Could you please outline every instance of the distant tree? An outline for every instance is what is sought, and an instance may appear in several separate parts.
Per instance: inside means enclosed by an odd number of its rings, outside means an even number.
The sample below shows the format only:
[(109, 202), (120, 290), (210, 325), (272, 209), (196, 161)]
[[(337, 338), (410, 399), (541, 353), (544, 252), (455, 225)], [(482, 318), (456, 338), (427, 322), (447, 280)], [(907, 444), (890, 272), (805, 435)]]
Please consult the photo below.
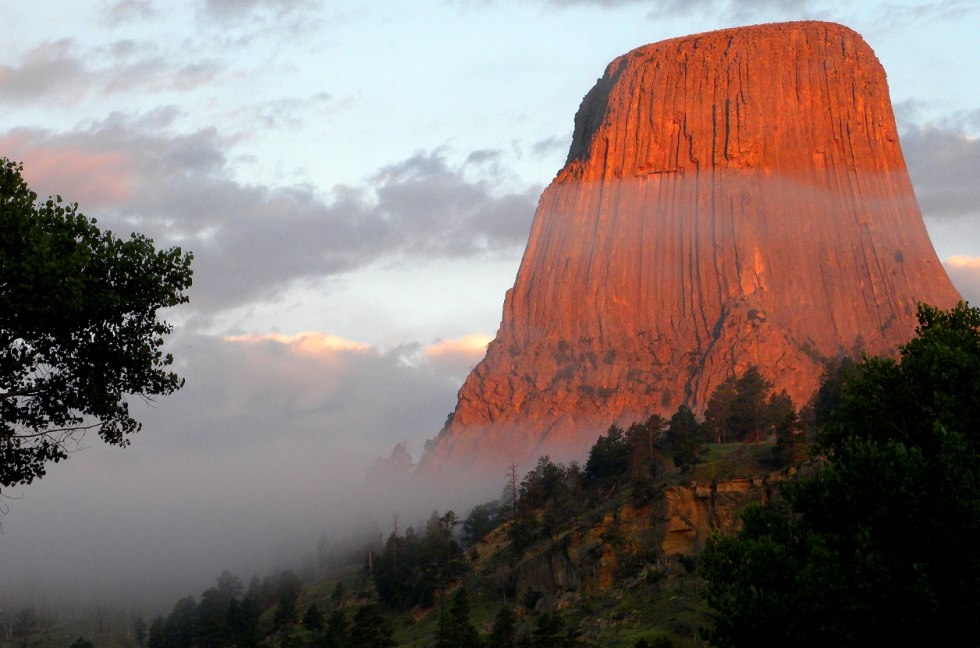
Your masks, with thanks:
[(77, 639), (71, 644), (70, 648), (96, 648), (94, 644), (90, 641), (81, 636)]
[(532, 634), (532, 648), (574, 648), (578, 638), (578, 632), (574, 628), (566, 630), (560, 616), (556, 613), (545, 613), (538, 616), (536, 627)]
[(391, 624), (381, 613), (377, 606), (368, 605), (359, 609), (354, 617), (350, 635), (349, 647), (354, 648), (393, 648), (397, 645), (393, 638), (393, 630)]
[(758, 367), (751, 365), (736, 382), (736, 396), (731, 405), (731, 411), (728, 421), (729, 430), (735, 440), (756, 442), (762, 440), (767, 428), (768, 418), (767, 403), (772, 384), (762, 377)]
[(331, 595), (331, 605), (335, 608), (340, 606), (343, 602), (344, 597), (345, 593), (345, 589), (342, 581), (338, 581), (335, 586)]
[(947, 312), (920, 304), (916, 337), (901, 347), (900, 360), (868, 357), (842, 384), (837, 408), (817, 442), (824, 462), (814, 477), (784, 487), (785, 505), (751, 508), (744, 513), (742, 530), (733, 537), (712, 539), (702, 557), (702, 576), (707, 580), (706, 599), (716, 612), (708, 638), (717, 646), (799, 645), (854, 646), (879, 645), (974, 645), (980, 633), (980, 546), (980, 381), (980, 310), (962, 303)]
[(148, 629), (145, 621), (142, 616), (137, 616), (133, 623), (133, 636), (136, 641), (139, 648), (143, 648), (146, 644), (148, 633)]
[(698, 463), (703, 449), (703, 427), (698, 421), (692, 410), (685, 405), (681, 405), (669, 421), (666, 437), (667, 447), (675, 465), (683, 470), (688, 470)]
[(585, 466), (584, 473), (587, 480), (594, 482), (600, 482), (611, 479), (623, 479), (628, 471), (632, 450), (630, 442), (624, 430), (616, 425), (611, 425), (606, 434), (599, 437), (591, 448)]
[(712, 393), (709, 398), (704, 414), (704, 423), (707, 434), (713, 439), (714, 443), (725, 443), (731, 441), (730, 419), (733, 407), (738, 395), (737, 384), (737, 379), (732, 375), (720, 384)]
[(839, 406), (846, 382), (850, 379), (859, 377), (861, 368), (851, 357), (845, 356), (828, 363), (821, 376), (819, 386), (812, 400), (813, 422), (815, 427), (822, 429), (832, 423), (832, 416)]
[(430, 608), (433, 604), (435, 592), (453, 579), (465, 573), (467, 565), (463, 552), (453, 535), (454, 527), (459, 524), (458, 517), (451, 511), (441, 516), (435, 510), (426, 524), (424, 535), (418, 536), (410, 526), (402, 537), (394, 532), (389, 536), (381, 553), (374, 562), (371, 573), (380, 602), (389, 608), (403, 609), (419, 605)]
[(150, 625), (148, 633), (148, 648), (166, 648), (166, 642), (165, 622), (163, 616), (158, 616), (153, 619)]
[(665, 437), (668, 421), (658, 414), (653, 414), (645, 422), (632, 424), (626, 431), (626, 437), (630, 449), (628, 473), (631, 479), (641, 482), (657, 477), (663, 460), (662, 453), (662, 446)]
[(343, 611), (339, 609), (334, 609), (327, 619), (325, 628), (320, 640), (317, 644), (318, 648), (345, 648), (350, 645), (350, 624)]
[(500, 525), (502, 521), (502, 513), (500, 504), (497, 500), (484, 503), (474, 506), (461, 526), (463, 530), (462, 539), (467, 546), (475, 544)]
[(197, 632), (197, 604), (193, 597), (187, 596), (178, 601), (167, 618), (164, 625), (164, 645), (168, 648), (174, 648), (180, 646), (190, 646), (194, 644)]
[(553, 463), (548, 455), (539, 458), (535, 468), (527, 473), (520, 486), (519, 497), (519, 506), (534, 509), (540, 509), (550, 502), (560, 499), (567, 490), (567, 468), (561, 464)]
[(275, 628), (288, 627), (295, 623), (297, 614), (296, 604), (302, 589), (302, 581), (296, 573), (290, 570), (286, 570), (280, 573), (278, 583), (278, 604), (273, 623)]
[(229, 621), (229, 613), (232, 602), (237, 601), (242, 594), (244, 589), (239, 579), (226, 570), (217, 578), (216, 585), (202, 593), (197, 612), (197, 632), (199, 644), (202, 648), (222, 648), (233, 644), (232, 630)]
[(441, 617), (436, 639), (436, 648), (479, 648), (481, 642), (477, 631), (470, 620), (470, 610), (467, 589), (461, 586), (454, 594), (452, 604), (448, 614)]
[(305, 629), (313, 632), (318, 631), (323, 629), (325, 624), (325, 620), (323, 615), (315, 604), (307, 608), (307, 610), (302, 619), (302, 624)]
[(783, 437), (783, 454), (788, 454), (788, 441), (798, 441), (797, 436), (804, 426), (791, 399), (785, 389), (777, 393), (772, 393), (772, 384), (763, 377), (757, 366), (750, 366), (741, 377), (730, 377), (718, 386), (709, 398), (704, 416), (704, 434), (716, 443), (731, 442), (758, 442), (772, 436)]
[(772, 394), (769, 398), (766, 409), (767, 427), (775, 436), (776, 440), (773, 450), (773, 457), (778, 463), (787, 464), (799, 459), (801, 451), (805, 446), (805, 435), (804, 424), (795, 408), (793, 401), (785, 389), (776, 394)]
[(261, 634), (259, 628), (259, 620), (261, 612), (261, 606), (253, 593), (247, 593), (241, 600), (233, 599), (229, 602), (228, 615), (228, 625), (233, 644), (238, 648), (253, 648), (259, 645)]
[(157, 318), (158, 311), (188, 301), (184, 291), (191, 285), (191, 256), (176, 248), (157, 252), (149, 238), (136, 234), (123, 241), (79, 213), (77, 204), (64, 204), (59, 196), (40, 202), (21, 177), (23, 166), (0, 157), (0, 397), (0, 487), (27, 484), (44, 475), (47, 463), (65, 460), (87, 430), (96, 430), (105, 443), (124, 446), (141, 425), (130, 415), (129, 402), (132, 395), (148, 399), (177, 391), (184, 382), (168, 368), (174, 359), (160, 350), (172, 325)]
[(512, 608), (505, 606), (497, 613), (487, 642), (488, 648), (515, 648), (517, 635), (516, 626), (517, 618)]

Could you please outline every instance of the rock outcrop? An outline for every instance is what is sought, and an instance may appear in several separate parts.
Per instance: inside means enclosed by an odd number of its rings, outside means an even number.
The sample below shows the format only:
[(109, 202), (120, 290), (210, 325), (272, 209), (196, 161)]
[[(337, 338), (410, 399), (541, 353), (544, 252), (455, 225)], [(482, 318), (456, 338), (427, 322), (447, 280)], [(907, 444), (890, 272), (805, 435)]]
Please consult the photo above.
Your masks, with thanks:
[(800, 22), (738, 28), (664, 41), (637, 49), (613, 61), (579, 107), (567, 163), (542, 195), (514, 287), (506, 295), (501, 326), (485, 357), (464, 382), (452, 419), (423, 458), (422, 472), (488, 466), (498, 477), (505, 465), (526, 463), (545, 453), (562, 460), (581, 459), (598, 434), (614, 422), (626, 424), (658, 411), (668, 416), (683, 402), (700, 412), (714, 387), (752, 365), (801, 404), (813, 393), (825, 360), (860, 350), (890, 355), (913, 334), (917, 301), (949, 307), (959, 299), (927, 237), (901, 152), (884, 73), (872, 50), (856, 32), (834, 23)]
[(631, 579), (655, 577), (683, 571), (685, 559), (699, 556), (710, 537), (717, 534), (734, 534), (741, 526), (741, 513), (750, 505), (767, 503), (778, 495), (778, 488), (787, 481), (796, 479), (801, 470), (806, 474), (815, 469), (815, 464), (807, 463), (765, 475), (700, 484), (691, 483), (670, 486), (645, 502), (622, 504), (591, 522), (575, 519), (546, 541), (536, 543), (506, 568), (493, 573), (491, 567), (500, 563), (499, 557), (509, 545), (506, 526), (487, 536), (475, 547), (478, 556), (477, 571), (486, 574), (502, 588), (512, 587), (517, 600), (524, 600), (528, 591), (543, 594), (545, 606), (558, 606), (605, 593), (616, 587), (628, 587)]

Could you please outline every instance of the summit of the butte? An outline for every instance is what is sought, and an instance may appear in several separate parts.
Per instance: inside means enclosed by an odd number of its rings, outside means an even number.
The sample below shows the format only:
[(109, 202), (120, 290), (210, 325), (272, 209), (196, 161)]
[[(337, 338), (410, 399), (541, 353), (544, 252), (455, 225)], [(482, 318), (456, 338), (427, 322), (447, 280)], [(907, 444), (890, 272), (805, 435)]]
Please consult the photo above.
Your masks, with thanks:
[(582, 458), (591, 444), (612, 423), (627, 424), (658, 412), (668, 417), (681, 403), (701, 412), (710, 393), (724, 380), (756, 365), (767, 379), (801, 405), (813, 394), (826, 360), (857, 352), (890, 355), (914, 333), (917, 301), (947, 308), (959, 300), (928, 238), (902, 155), (883, 68), (862, 36), (839, 24), (796, 22), (736, 28), (678, 38), (640, 47), (613, 61), (579, 106), (567, 162), (540, 199), (516, 282), (506, 295), (501, 325), (485, 356), (460, 388), (456, 411), (423, 458), (422, 473), (484, 466), (498, 475), (510, 464), (522, 465), (544, 454), (563, 460)]

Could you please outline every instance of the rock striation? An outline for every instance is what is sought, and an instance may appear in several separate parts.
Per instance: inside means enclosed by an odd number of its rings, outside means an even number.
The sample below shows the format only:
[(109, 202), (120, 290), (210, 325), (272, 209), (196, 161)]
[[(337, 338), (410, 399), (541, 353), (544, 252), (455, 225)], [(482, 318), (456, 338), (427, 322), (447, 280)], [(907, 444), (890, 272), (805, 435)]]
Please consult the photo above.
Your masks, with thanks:
[(525, 464), (543, 453), (562, 460), (581, 459), (596, 437), (613, 422), (625, 424), (659, 411), (667, 417), (683, 402), (700, 412), (715, 386), (752, 365), (801, 404), (812, 394), (826, 359), (863, 350), (873, 354), (891, 354), (913, 334), (917, 301), (949, 307), (959, 299), (928, 239), (901, 151), (883, 68), (860, 35), (840, 24), (797, 22), (727, 29), (643, 46), (613, 61), (580, 105), (567, 163), (541, 197), (514, 287), (506, 295), (501, 326), (485, 357), (464, 382), (454, 414), (422, 459), (421, 472), (485, 466), (497, 474), (510, 464)]

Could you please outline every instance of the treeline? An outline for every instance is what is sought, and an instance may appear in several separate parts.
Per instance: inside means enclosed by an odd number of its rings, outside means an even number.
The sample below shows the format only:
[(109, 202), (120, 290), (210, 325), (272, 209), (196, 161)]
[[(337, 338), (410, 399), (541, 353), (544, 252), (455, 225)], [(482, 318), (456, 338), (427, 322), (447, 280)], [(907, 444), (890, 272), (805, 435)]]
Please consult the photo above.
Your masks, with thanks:
[(145, 636), (147, 648), (186, 648), (194, 646), (202, 648), (252, 648), (266, 644), (270, 636), (281, 646), (314, 646), (328, 648), (347, 646), (373, 646), (382, 644), (355, 642), (351, 637), (375, 635), (380, 617), (378, 611), (363, 608), (349, 620), (342, 608), (346, 594), (343, 586), (339, 581), (331, 596), (328, 609), (321, 609), (315, 604), (303, 607), (299, 605), (305, 584), (295, 572), (287, 570), (263, 579), (254, 576), (246, 589), (237, 576), (225, 571), (216, 579), (216, 585), (202, 592), (199, 603), (191, 596), (180, 599), (167, 617), (159, 616), (153, 620)]
[[(303, 604), (305, 583), (291, 570), (261, 579), (254, 577), (246, 588), (234, 575), (224, 571), (198, 601), (189, 596), (178, 601), (169, 615), (156, 618), (147, 630), (147, 648), (290, 646), (324, 646), (378, 647), (395, 646), (393, 616), (412, 610), (440, 610), (434, 634), (425, 645), (448, 646), (560, 647), (582, 645), (575, 627), (566, 628), (560, 616), (537, 606), (532, 593), (525, 593), (527, 600), (516, 600), (517, 592), (507, 588), (490, 633), (482, 636), (470, 621), (468, 583), (478, 541), (506, 523), (510, 554), (515, 561), (534, 543), (560, 530), (570, 519), (606, 502), (611, 494), (621, 490), (639, 498), (651, 497), (670, 479), (696, 469), (710, 444), (770, 441), (772, 467), (798, 458), (818, 413), (832, 406), (840, 365), (830, 368), (815, 401), (799, 412), (785, 391), (775, 393), (755, 366), (721, 384), (710, 397), (703, 419), (683, 404), (668, 419), (658, 414), (624, 428), (613, 425), (593, 445), (584, 464), (561, 464), (545, 456), (521, 478), (512, 466), (500, 497), (473, 507), (463, 520), (454, 511), (433, 512), (426, 522), (402, 530), (395, 527), (383, 542), (356, 542), (360, 549), (341, 552), (346, 557), (360, 556), (363, 563), (358, 592), (346, 592), (340, 582), (328, 600), (316, 599), (320, 605)], [(334, 563), (336, 550), (322, 537), (317, 552), (323, 567)], [(533, 612), (533, 618), (517, 619)]]
[(980, 384), (980, 310), (962, 302), (948, 312), (920, 304), (916, 337), (901, 347), (899, 359), (866, 357), (851, 371), (824, 385), (816, 409), (834, 413), (815, 441), (822, 460), (813, 476), (785, 486), (776, 505), (748, 508), (738, 535), (713, 538), (702, 556), (701, 576), (708, 582), (703, 598), (713, 609), (713, 626), (705, 634), (714, 646), (731, 647), (770, 645), (829, 646), (977, 645), (980, 634)]
[(828, 366), (814, 400), (799, 411), (785, 390), (775, 393), (756, 367), (749, 367), (743, 375), (726, 380), (710, 396), (704, 417), (700, 419), (687, 405), (681, 405), (668, 420), (657, 413), (624, 429), (613, 424), (593, 445), (584, 465), (555, 463), (546, 455), (518, 482), (513, 470), (501, 500), (475, 507), (464, 525), (486, 532), (495, 525), (513, 519), (508, 529), (512, 550), (518, 554), (538, 540), (558, 530), (573, 516), (597, 506), (615, 490), (630, 486), (635, 497), (649, 497), (670, 478), (693, 470), (702, 460), (709, 444), (771, 442), (766, 465), (773, 469), (785, 466), (802, 458), (810, 442), (812, 429), (823, 425), (840, 389), (840, 375), (854, 364), (847, 358)]

